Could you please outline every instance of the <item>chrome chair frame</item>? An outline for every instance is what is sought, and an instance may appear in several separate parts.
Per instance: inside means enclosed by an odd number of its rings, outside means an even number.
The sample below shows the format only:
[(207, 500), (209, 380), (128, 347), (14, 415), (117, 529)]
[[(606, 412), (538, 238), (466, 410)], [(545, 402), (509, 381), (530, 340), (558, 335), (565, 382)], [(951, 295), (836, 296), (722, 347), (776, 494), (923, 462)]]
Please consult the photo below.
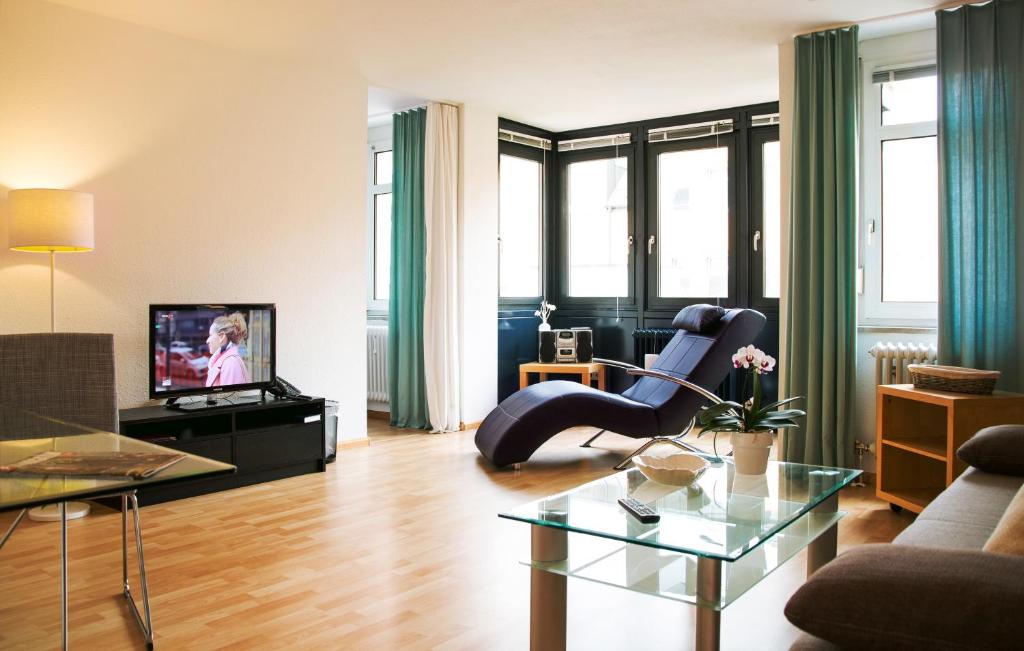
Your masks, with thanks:
[[(715, 403), (720, 403), (724, 402), (719, 396), (701, 386), (665, 373), (644, 369), (628, 363), (600, 358), (594, 358), (593, 362), (625, 370), (628, 375), (650, 377), (675, 383), (697, 393)], [(636, 455), (641, 454), (654, 445), (663, 444), (669, 444), (685, 451), (703, 453), (699, 448), (681, 441), (681, 439), (692, 430), (696, 423), (695, 415), (680, 434), (673, 436), (654, 436), (614, 467), (615, 470), (623, 470), (628, 467)], [(606, 431), (602, 430), (585, 442), (581, 447), (591, 447), (592, 442)]]

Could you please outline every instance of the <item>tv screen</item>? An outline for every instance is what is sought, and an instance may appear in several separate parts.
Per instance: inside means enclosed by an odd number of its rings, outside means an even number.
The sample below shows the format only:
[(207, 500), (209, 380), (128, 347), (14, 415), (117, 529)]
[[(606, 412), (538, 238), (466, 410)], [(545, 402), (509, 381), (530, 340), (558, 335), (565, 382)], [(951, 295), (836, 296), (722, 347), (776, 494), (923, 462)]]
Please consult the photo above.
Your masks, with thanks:
[(269, 387), (275, 379), (275, 306), (270, 304), (238, 304), (234, 305), (150, 305), (150, 398), (159, 398)]

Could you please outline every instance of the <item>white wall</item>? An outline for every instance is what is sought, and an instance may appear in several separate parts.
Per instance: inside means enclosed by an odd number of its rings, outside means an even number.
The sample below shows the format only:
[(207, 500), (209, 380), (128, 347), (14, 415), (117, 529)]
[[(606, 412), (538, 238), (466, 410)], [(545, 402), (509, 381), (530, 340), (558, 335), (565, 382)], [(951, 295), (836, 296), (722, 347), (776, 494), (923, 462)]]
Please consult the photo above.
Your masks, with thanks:
[(498, 118), (496, 110), (465, 104), (461, 109), (460, 201), (462, 265), (462, 403), (462, 423), (471, 424), (481, 422), (497, 403), (497, 319), (498, 270), (497, 264), (498, 208)]
[[(6, 189), (26, 187), (61, 187), (95, 194), (96, 251), (58, 257), (57, 296), (58, 330), (114, 333), (120, 406), (135, 406), (147, 400), (147, 304), (152, 302), (265, 301), (278, 303), (278, 372), (309, 393), (341, 400), (342, 438), (365, 437), (365, 204), (366, 82), (341, 63), (320, 71), (265, 62), (164, 33), (42, 2), (0, 0), (0, 214), (6, 215)], [(45, 331), (48, 325), (46, 256), (9, 251), (0, 246), (0, 333)], [(5, 218), (0, 240), (7, 242)]]

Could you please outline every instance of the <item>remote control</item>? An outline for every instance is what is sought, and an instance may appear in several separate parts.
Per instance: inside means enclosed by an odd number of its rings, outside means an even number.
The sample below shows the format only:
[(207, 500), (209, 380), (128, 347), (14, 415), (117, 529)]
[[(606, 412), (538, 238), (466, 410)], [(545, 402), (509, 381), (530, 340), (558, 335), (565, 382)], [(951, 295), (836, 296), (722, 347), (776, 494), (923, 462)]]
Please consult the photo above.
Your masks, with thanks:
[(660, 515), (652, 509), (643, 503), (633, 498), (620, 498), (617, 503), (634, 517), (638, 519), (641, 523), (648, 524), (660, 521)]

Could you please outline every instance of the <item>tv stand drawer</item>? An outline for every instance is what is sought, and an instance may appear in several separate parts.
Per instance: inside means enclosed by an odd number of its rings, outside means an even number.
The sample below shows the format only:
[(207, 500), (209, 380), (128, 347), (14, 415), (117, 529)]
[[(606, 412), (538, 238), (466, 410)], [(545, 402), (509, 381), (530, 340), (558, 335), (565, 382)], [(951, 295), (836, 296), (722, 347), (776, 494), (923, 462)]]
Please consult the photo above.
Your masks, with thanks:
[(160, 445), (186, 453), (230, 464), (233, 464), (232, 453), (232, 439), (228, 437), (219, 437), (215, 438), (194, 439), (160, 442)]
[(235, 464), (240, 473), (258, 469), (288, 465), (305, 461), (313, 461), (323, 458), (324, 435), (322, 422), (315, 422), (307, 424), (294, 425), (265, 430), (257, 430), (236, 434)]

